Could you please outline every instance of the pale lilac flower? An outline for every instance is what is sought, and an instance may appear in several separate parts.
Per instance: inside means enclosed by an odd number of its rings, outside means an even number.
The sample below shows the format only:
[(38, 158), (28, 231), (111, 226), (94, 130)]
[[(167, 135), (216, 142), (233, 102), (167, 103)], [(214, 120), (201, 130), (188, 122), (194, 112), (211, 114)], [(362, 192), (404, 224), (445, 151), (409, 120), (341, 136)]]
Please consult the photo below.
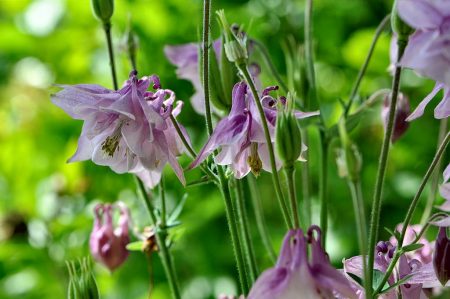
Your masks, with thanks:
[[(232, 96), (232, 105), (231, 110), (228, 116), (220, 121), (215, 128), (213, 133), (202, 149), (194, 162), (192, 163), (191, 168), (195, 167), (201, 163), (206, 157), (216, 149), (220, 147), (221, 151), (215, 158), (215, 162), (220, 165), (230, 165), (236, 178), (241, 178), (248, 174), (251, 170), (257, 175), (262, 168), (267, 171), (271, 171), (269, 154), (261, 121), (257, 108), (252, 95), (249, 91), (246, 83), (241, 82), (234, 85)], [(269, 91), (277, 89), (277, 87), (269, 87), (264, 90), (260, 100), (264, 108), (265, 115), (268, 122), (269, 130), (273, 141), (276, 120), (278, 100), (269, 95)], [(318, 112), (307, 112), (295, 111), (296, 118), (303, 118), (318, 115)], [(281, 167), (281, 163), (277, 157), (277, 168)], [(280, 99), (282, 105), (286, 104), (284, 97)]]
[[(128, 256), (128, 252), (126, 246), (129, 242), (129, 232), (128, 228), (130, 219), (128, 208), (121, 202), (113, 205), (109, 204), (99, 204), (94, 208), (95, 217), (93, 230), (90, 236), (90, 241), (89, 241), (91, 253), (96, 260), (106, 266), (111, 271), (115, 270), (118, 267), (125, 261)], [(120, 214), (117, 225), (113, 225), (113, 216), (114, 210), (118, 210)]]
[[(423, 245), (422, 247), (414, 251), (407, 252), (406, 256), (411, 259), (416, 259), (423, 264), (427, 264), (431, 262), (432, 258), (433, 250), (433, 244), (426, 239), (422, 236), (417, 243)], [(403, 242), (403, 246), (412, 244), (422, 229), (421, 225), (415, 224), (417, 225), (410, 225), (407, 227), (405, 236)], [(397, 239), (392, 235), (389, 241), (393, 246), (397, 246)], [(403, 224), (398, 224), (395, 231), (401, 232), (403, 228)]]
[[(176, 46), (165, 46), (164, 51), (165, 55), (173, 65), (177, 67), (176, 73), (179, 78), (188, 80), (193, 84), (195, 91), (194, 95), (191, 98), (191, 103), (195, 111), (201, 114), (205, 114), (204, 99), (204, 93), (199, 70), (200, 60), (199, 56), (200, 50), (200, 45), (196, 43), (190, 43)], [(213, 48), (219, 64), (221, 54), (221, 40), (217, 40), (213, 42)]]
[[(391, 139), (393, 143), (396, 141), (405, 133), (409, 126), (409, 124), (406, 120), (409, 114), (410, 110), (409, 98), (402, 93), (399, 93), (398, 96), (395, 114), (394, 127)], [(384, 98), (383, 105), (381, 112), (381, 116), (384, 128), (386, 129), (387, 124), (389, 115), (391, 96), (389, 95)]]
[(405, 22), (417, 31), (409, 38), (409, 42), (400, 61), (400, 65), (414, 70), (420, 74), (436, 81), (436, 86), (430, 94), (421, 102), (419, 106), (407, 120), (412, 120), (422, 115), (426, 105), (428, 104), (440, 89), (444, 89), (444, 96), (442, 102), (435, 108), (435, 118), (447, 118), (450, 114), (450, 99), (448, 86), (450, 86), (450, 57), (449, 53), (450, 41), (450, 7), (448, 1), (442, 0), (398, 0), (398, 12), (400, 16)]
[[(352, 289), (347, 279), (337, 270), (331, 266), (328, 256), (321, 246), (320, 241), (320, 229), (316, 226), (312, 226), (308, 231), (307, 237), (305, 237), (301, 229), (294, 230), (290, 230), (285, 237), (279, 257), (276, 266), (263, 272), (252, 287), (247, 299), (288, 299), (307, 298), (312, 299), (335, 298), (336, 295), (341, 295), (345, 298), (356, 298), (356, 294)], [(311, 253), (311, 260), (308, 259), (308, 247), (310, 247)], [(314, 231), (317, 231), (317, 238), (314, 237)]]
[(443, 287), (449, 281), (450, 277), (450, 240), (447, 235), (445, 227), (440, 227), (439, 230), (438, 236), (436, 240), (435, 247), (435, 252), (433, 258), (433, 264), (436, 275)]
[[(155, 76), (138, 79), (134, 70), (129, 79), (120, 90), (115, 91), (106, 89), (97, 85), (61, 85), (64, 89), (52, 96), (53, 103), (60, 107), (72, 117), (76, 119), (84, 120), (83, 128), (80, 136), (76, 153), (70, 158), (69, 162), (92, 159), (95, 164), (108, 166), (117, 173), (131, 172), (146, 175), (153, 173), (160, 173), (165, 164), (169, 163), (174, 169), (180, 180), (184, 183), (184, 178), (182, 170), (175, 157), (178, 152), (174, 152), (168, 144), (179, 137), (174, 136), (168, 121), (172, 108), (175, 96), (172, 91), (160, 88), (159, 79)], [(155, 92), (146, 91), (153, 80)], [(154, 187), (151, 183), (148, 187)]]

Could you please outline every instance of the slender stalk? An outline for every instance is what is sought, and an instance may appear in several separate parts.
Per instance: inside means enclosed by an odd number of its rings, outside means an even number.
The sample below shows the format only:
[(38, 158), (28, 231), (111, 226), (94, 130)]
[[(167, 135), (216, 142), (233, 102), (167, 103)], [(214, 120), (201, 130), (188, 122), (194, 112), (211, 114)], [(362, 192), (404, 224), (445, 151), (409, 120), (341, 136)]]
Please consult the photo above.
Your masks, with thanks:
[(236, 202), (236, 209), (238, 221), (238, 225), (240, 230), (241, 242), (246, 262), (248, 275), (247, 280), (252, 286), (258, 275), (258, 271), (256, 262), (255, 255), (250, 235), (249, 226), (245, 205), (244, 198), (242, 182), (236, 179), (234, 183), (235, 196)]
[[(439, 180), (441, 173), (440, 171), (442, 167), (442, 161), (440, 161), (436, 167), (432, 175), (431, 180), (430, 192), (429, 192), (425, 209), (422, 215), (421, 222), (422, 226), (426, 224), (427, 220), (430, 216), (436, 196), (439, 183)], [(440, 120), (440, 127), (437, 146), (438, 148), (444, 139), (447, 132), (447, 118)]]
[(281, 77), (274, 65), (270, 57), (269, 53), (267, 49), (263, 44), (256, 40), (252, 39), (251, 42), (259, 48), (265, 62), (269, 68), (272, 74), (275, 78), (279, 85), (281, 86), (285, 93), (289, 92), (289, 90), (287, 86)]
[[(370, 229), (368, 251), (368, 287), (366, 290), (366, 298), (372, 298), (373, 272), (369, 269), (373, 269), (374, 265), (375, 243), (378, 237), (379, 224), (381, 208), (381, 200), (388, 157), (393, 129), (394, 120), (400, 84), (401, 72), (401, 66), (396, 66), (393, 82), (391, 101), (389, 110), (388, 121), (385, 132), (382, 145), (379, 161), (378, 173), (377, 174), (370, 223)], [(398, 61), (402, 57), (408, 41), (402, 41), (398, 40)]]
[(276, 164), (274, 151), (272, 142), (270, 134), (268, 127), (267, 121), (260, 99), (253, 81), (247, 68), (247, 66), (243, 65), (238, 65), (238, 67), (243, 76), (244, 76), (245, 80), (250, 87), (255, 103), (258, 109), (259, 114), (263, 127), (265, 137), (269, 154), (270, 161), (272, 174), (272, 178), (275, 189), (276, 195), (278, 199), (285, 222), (288, 228), (294, 228), (291, 219), (290, 219), (288, 210), (282, 191), (278, 173)]
[(450, 141), (450, 131), (444, 139), (441, 144), (437, 151), (435, 156), (424, 177), (419, 188), (412, 201), (407, 212), (405, 219), (403, 222), (403, 226), (399, 242), (400, 246), (403, 246), (403, 242), (406, 232), (408, 226), (416, 209), (422, 193), (426, 185), (428, 180), (432, 174), (434, 170), (438, 164), (441, 158), (444, 153), (447, 146)]
[(179, 289), (178, 281), (174, 269), (173, 261), (166, 243), (167, 231), (158, 222), (156, 215), (154, 212), (154, 208), (148, 195), (144, 185), (136, 176), (135, 179), (138, 188), (138, 192), (146, 207), (154, 226), (156, 227), (155, 234), (159, 250), (159, 255), (161, 259), (170, 287), (172, 294), (173, 299), (181, 299), (181, 295)]
[(204, 0), (203, 13), (203, 23), (202, 46), (202, 65), (204, 98), (206, 123), (207, 131), (209, 136), (212, 134), (213, 130), (211, 113), (210, 102), (209, 77), (209, 55), (210, 45), (209, 38), (210, 22), (211, 4), (211, 0)]
[(304, 33), (305, 39), (304, 44), (305, 42), (305, 57), (306, 75), (308, 80), (309, 86), (309, 98), (314, 101), (316, 101), (316, 92), (315, 75), (313, 54), (312, 37), (312, 20), (313, 0), (306, 0), (305, 7)]
[[(303, 212), (302, 217), (304, 220), (305, 227), (309, 227), (311, 223), (312, 208), (310, 194), (310, 176), (309, 163), (301, 163), (301, 177), (302, 185), (303, 209), (302, 207)], [(309, 144), (309, 138), (307, 129), (300, 127), (303, 142), (307, 147)], [(309, 161), (309, 151), (305, 151), (303, 155), (306, 161)]]
[(351, 91), (348, 104), (345, 106), (344, 116), (347, 116), (357, 93), (362, 80), (365, 74), (372, 57), (375, 47), (378, 41), (381, 34), (389, 22), (390, 20), (390, 14), (386, 15), (378, 26), (375, 33), (365, 60), (359, 72)]
[(162, 228), (165, 228), (166, 226), (166, 206), (165, 187), (164, 177), (162, 174), (161, 179), (159, 185), (159, 193), (161, 204), (161, 209), (160, 224)]
[(117, 90), (118, 88), (115, 65), (113, 49), (111, 34), (111, 23), (105, 23), (103, 26), (106, 37), (110, 64), (112, 78), (114, 89)]
[(388, 280), (392, 273), (395, 268), (396, 264), (400, 257), (403, 253), (398, 249), (397, 249), (389, 265), (381, 282), (377, 288), (374, 292), (373, 297), (376, 298), (376, 297), (381, 291)]
[[(366, 244), (367, 240), (367, 230), (365, 214), (364, 203), (361, 186), (361, 182), (359, 178), (355, 180), (348, 180), (348, 184), (350, 189), (351, 194), (354, 208), (355, 220), (357, 231), (360, 253), (364, 261), (366, 260), (367, 252), (367, 248)], [(367, 266), (365, 262), (363, 264), (364, 282), (366, 288), (367, 286), (368, 277), (367, 270)]]
[(321, 236), (321, 240), (324, 250), (326, 247), (326, 240), (328, 224), (328, 196), (327, 192), (328, 166), (328, 141), (323, 130), (320, 130), (320, 161), (319, 184), (319, 199), (321, 208), (320, 213), (320, 225), (322, 232)]
[(266, 223), (265, 221), (263, 208), (261, 202), (261, 195), (257, 185), (255, 179), (252, 175), (248, 175), (247, 178), (250, 191), (250, 197), (252, 202), (253, 210), (255, 214), (256, 224), (264, 246), (273, 265), (276, 261), (277, 257), (272, 245), (269, 232), (268, 232)]
[(245, 267), (243, 255), (241, 249), (242, 248), (239, 240), (235, 214), (234, 214), (230, 191), (228, 187), (228, 181), (223, 171), (222, 167), (219, 166), (218, 168), (220, 184), (220, 188), (225, 205), (225, 209), (227, 220), (228, 226), (230, 233), (234, 255), (236, 260), (236, 264), (238, 272), (241, 289), (244, 294), (247, 294), (249, 290), (249, 283), (245, 276)]
[(297, 197), (295, 187), (295, 169), (293, 165), (289, 167), (284, 167), (285, 176), (286, 176), (289, 194), (289, 196), (291, 207), (292, 217), (294, 220), (294, 227), (296, 228), (300, 228), (300, 222), (298, 206)]

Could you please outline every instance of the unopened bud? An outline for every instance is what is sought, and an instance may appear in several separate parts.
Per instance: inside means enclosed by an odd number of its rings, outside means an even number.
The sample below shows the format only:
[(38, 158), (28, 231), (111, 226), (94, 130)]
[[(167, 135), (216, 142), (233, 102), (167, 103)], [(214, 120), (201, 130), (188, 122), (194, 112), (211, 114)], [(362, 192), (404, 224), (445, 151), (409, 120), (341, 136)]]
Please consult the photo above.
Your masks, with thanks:
[(293, 111), (289, 109), (288, 111), (280, 111), (277, 116), (275, 132), (275, 145), (278, 157), (282, 162), (284, 167), (292, 167), (297, 159), (298, 160), (301, 154), (302, 150), (302, 142), (300, 130), (297, 120), (293, 113)]
[[(395, 115), (393, 132), (392, 135), (391, 140), (393, 143), (396, 141), (405, 133), (409, 126), (409, 122), (406, 120), (410, 113), (410, 106), (408, 97), (399, 92), (398, 96)], [(391, 95), (385, 97), (382, 108), (381, 113), (384, 128), (386, 129), (389, 115), (389, 110), (391, 99)]]
[(94, 14), (95, 18), (96, 17), (105, 24), (109, 23), (114, 11), (114, 0), (91, 0), (92, 7)]
[(450, 278), (450, 240), (447, 236), (446, 227), (440, 227), (439, 230), (438, 236), (435, 243), (435, 250), (433, 258), (433, 264), (436, 276), (442, 285), (444, 286)]
[(67, 263), (69, 274), (68, 299), (99, 299), (99, 293), (97, 285), (92, 271), (92, 267), (90, 259), (84, 258), (77, 263), (72, 261)]
[(225, 39), (224, 47), (226, 56), (228, 60), (235, 63), (239, 65), (245, 64), (248, 58), (246, 43), (246, 39), (245, 35), (239, 37), (231, 31), (231, 28), (226, 18), (224, 11), (220, 10), (221, 11), (217, 11), (218, 18), (220, 23), (221, 24)]
[[(100, 204), (95, 207), (95, 218), (94, 227), (90, 237), (90, 247), (91, 253), (97, 261), (102, 263), (112, 271), (121, 265), (125, 261), (128, 256), (128, 252), (126, 246), (129, 242), (129, 233), (128, 229), (129, 221), (129, 211), (123, 203), (119, 203), (114, 205), (106, 204)], [(113, 219), (113, 213), (114, 209), (118, 209), (120, 211), (120, 215), (117, 226), (114, 228)]]

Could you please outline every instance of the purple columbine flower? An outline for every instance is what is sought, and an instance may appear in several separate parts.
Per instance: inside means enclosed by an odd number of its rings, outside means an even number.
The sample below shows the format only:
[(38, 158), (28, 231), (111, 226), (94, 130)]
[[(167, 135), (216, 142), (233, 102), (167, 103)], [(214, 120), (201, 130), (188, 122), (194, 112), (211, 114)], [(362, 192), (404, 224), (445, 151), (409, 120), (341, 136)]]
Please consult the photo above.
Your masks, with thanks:
[[(211, 153), (216, 149), (220, 147), (221, 151), (215, 158), (216, 163), (220, 165), (230, 165), (236, 178), (242, 178), (252, 170), (255, 174), (259, 174), (261, 169), (271, 171), (269, 155), (266, 141), (260, 117), (256, 106), (254, 102), (252, 94), (248, 92), (248, 88), (246, 82), (239, 82), (234, 86), (232, 94), (232, 106), (229, 115), (218, 123), (213, 133), (198, 155), (196, 159), (190, 167), (192, 168), (197, 166)], [(278, 100), (269, 95), (269, 91), (277, 89), (277, 87), (268, 87), (263, 92), (260, 100), (264, 108), (265, 115), (268, 122), (269, 130), (273, 141), (277, 112), (277, 108)], [(296, 118), (304, 118), (320, 114), (318, 112), (307, 112), (295, 111)], [(285, 98), (280, 98), (281, 104), (285, 105)], [(281, 167), (280, 159), (277, 159), (277, 167)]]
[[(406, 255), (409, 259), (415, 259), (419, 261), (423, 264), (429, 264), (432, 260), (433, 248), (433, 244), (426, 239), (422, 236), (417, 243), (423, 245), (422, 247), (414, 251), (407, 252)], [(404, 246), (412, 244), (422, 229), (422, 225), (417, 224), (415, 225), (410, 225), (407, 227), (405, 236), (403, 242)], [(397, 239), (392, 235), (389, 241), (393, 246), (397, 246)], [(403, 228), (403, 224), (398, 224), (395, 231), (401, 232)]]
[(398, 12), (400, 16), (407, 24), (416, 29), (416, 32), (409, 38), (409, 42), (401, 59), (400, 65), (413, 69), (420, 74), (436, 81), (436, 86), (430, 94), (425, 98), (407, 120), (412, 120), (419, 117), (423, 114), (425, 107), (433, 98), (439, 90), (444, 89), (444, 96), (442, 100), (435, 110), (435, 118), (447, 118), (450, 114), (450, 95), (448, 86), (450, 86), (450, 56), (448, 51), (450, 44), (450, 11), (448, 1), (436, 0), (398, 0)]
[[(316, 226), (311, 226), (308, 231), (306, 238), (301, 229), (291, 230), (285, 236), (280, 254), (276, 266), (263, 272), (252, 287), (247, 299), (287, 299), (308, 298), (313, 299), (334, 298), (338, 294), (346, 298), (357, 298), (347, 279), (339, 271), (332, 267), (329, 261), (328, 256), (321, 246), (320, 241), (320, 229)], [(308, 244), (311, 251), (311, 260), (308, 259)], [(314, 231), (317, 232), (317, 238), (314, 237)]]
[(438, 236), (436, 240), (435, 247), (435, 252), (433, 258), (433, 264), (436, 275), (443, 287), (449, 281), (450, 277), (450, 240), (447, 235), (446, 228), (440, 226)]
[[(128, 252), (126, 246), (129, 242), (129, 231), (128, 229), (130, 218), (129, 212), (127, 208), (123, 203), (120, 202), (114, 205), (108, 204), (99, 204), (94, 208), (95, 217), (93, 230), (90, 236), (90, 247), (91, 253), (96, 260), (106, 266), (111, 271), (115, 270), (118, 267), (125, 261), (128, 256)], [(113, 225), (113, 214), (114, 210), (118, 210), (120, 214), (117, 226)]]
[[(173, 91), (161, 89), (158, 77), (154, 76), (138, 79), (134, 70), (121, 89), (116, 91), (106, 89), (100, 86), (83, 84), (71, 86), (67, 85), (60, 85), (64, 89), (51, 96), (53, 103), (61, 108), (75, 119), (84, 120), (83, 128), (78, 143), (78, 148), (75, 154), (70, 158), (68, 162), (81, 161), (91, 159), (95, 164), (108, 166), (117, 173), (123, 173), (127, 172), (136, 173), (141, 177), (152, 177), (156, 179), (147, 185), (153, 187), (165, 164), (168, 163), (172, 166), (180, 180), (184, 183), (184, 178), (182, 170), (175, 157), (180, 152), (169, 145), (180, 138), (173, 134), (170, 124), (170, 116), (175, 98)], [(147, 91), (153, 80), (155, 92)]]
[[(165, 55), (171, 63), (177, 67), (177, 71), (176, 72), (178, 77), (189, 81), (193, 84), (195, 91), (194, 95), (191, 98), (191, 103), (195, 111), (201, 114), (205, 114), (203, 87), (200, 78), (199, 65), (199, 55), (200, 51), (199, 44), (195, 43), (186, 44), (174, 46), (165, 46), (164, 51)], [(213, 42), (213, 48), (218, 59), (220, 62), (221, 48), (221, 40), (217, 40)]]

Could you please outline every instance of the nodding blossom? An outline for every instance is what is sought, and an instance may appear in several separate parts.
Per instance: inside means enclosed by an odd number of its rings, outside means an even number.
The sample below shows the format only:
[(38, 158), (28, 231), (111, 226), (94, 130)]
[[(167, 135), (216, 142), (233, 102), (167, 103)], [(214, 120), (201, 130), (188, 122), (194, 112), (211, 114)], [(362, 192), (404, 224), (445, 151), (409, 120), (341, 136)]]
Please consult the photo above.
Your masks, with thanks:
[[(123, 203), (120, 202), (116, 204), (98, 204), (94, 210), (95, 216), (94, 225), (89, 241), (91, 253), (96, 260), (106, 266), (111, 271), (115, 270), (118, 267), (127, 259), (128, 253), (126, 246), (129, 242), (129, 228), (130, 217), (128, 209)], [(114, 225), (113, 220), (113, 214), (115, 210), (118, 210), (120, 214), (117, 225)]]
[[(107, 89), (97, 85), (82, 84), (78, 85), (60, 85), (63, 89), (52, 96), (52, 102), (61, 108), (73, 118), (83, 120), (84, 122), (76, 153), (70, 158), (68, 162), (81, 161), (91, 159), (95, 164), (108, 166), (117, 173), (129, 172), (138, 174), (150, 188), (158, 183), (163, 167), (168, 163), (172, 166), (180, 181), (184, 183), (183, 171), (175, 156), (185, 149), (180, 146), (179, 137), (174, 131), (170, 119), (171, 114), (175, 116), (180, 112), (181, 104), (177, 104), (174, 110), (175, 94), (170, 90), (162, 89), (157, 76), (137, 78), (137, 72), (133, 70), (122, 88), (116, 91)], [(155, 91), (147, 91), (152, 81)]]
[[(327, 253), (323, 249), (320, 242), (320, 229), (316, 226), (311, 226), (308, 231), (306, 237), (301, 229), (291, 230), (285, 236), (279, 258), (275, 267), (265, 270), (260, 276), (252, 287), (247, 299), (295, 299), (299, 298), (318, 299), (324, 299), (333, 298), (337, 295), (343, 296), (343, 298), (356, 298), (356, 294), (348, 281), (343, 274), (331, 266)], [(311, 259), (308, 258), (308, 246), (310, 250)], [(318, 237), (313, 236), (315, 231)]]
[(435, 117), (439, 119), (448, 117), (450, 114), (450, 58), (448, 49), (450, 44), (450, 7), (448, 1), (438, 0), (397, 0), (398, 15), (409, 25), (417, 31), (409, 38), (409, 42), (400, 61), (400, 65), (414, 70), (421, 75), (428, 77), (436, 81), (436, 85), (432, 92), (423, 100), (412, 114), (408, 118), (408, 120), (413, 120), (423, 115), (426, 105), (432, 100), (439, 90), (444, 89), (444, 94), (443, 99), (436, 108), (434, 113)]
[[(229, 115), (223, 119), (218, 123), (208, 141), (201, 150), (196, 159), (190, 167), (193, 168), (200, 164), (211, 153), (217, 148), (221, 149), (220, 153), (215, 157), (215, 162), (220, 165), (230, 165), (236, 178), (241, 178), (248, 174), (250, 170), (257, 175), (263, 169), (267, 171), (271, 171), (269, 155), (266, 140), (258, 111), (252, 95), (249, 91), (246, 82), (239, 82), (234, 86), (232, 94), (232, 106)], [(273, 144), (274, 138), (275, 128), (278, 104), (285, 105), (286, 98), (276, 99), (269, 95), (269, 92), (278, 88), (274, 86), (265, 89), (260, 100), (267, 120), (271, 137)], [(307, 112), (295, 111), (294, 113), (297, 118), (304, 118), (320, 114), (318, 112)], [(277, 157), (277, 168), (281, 167), (281, 163)]]

